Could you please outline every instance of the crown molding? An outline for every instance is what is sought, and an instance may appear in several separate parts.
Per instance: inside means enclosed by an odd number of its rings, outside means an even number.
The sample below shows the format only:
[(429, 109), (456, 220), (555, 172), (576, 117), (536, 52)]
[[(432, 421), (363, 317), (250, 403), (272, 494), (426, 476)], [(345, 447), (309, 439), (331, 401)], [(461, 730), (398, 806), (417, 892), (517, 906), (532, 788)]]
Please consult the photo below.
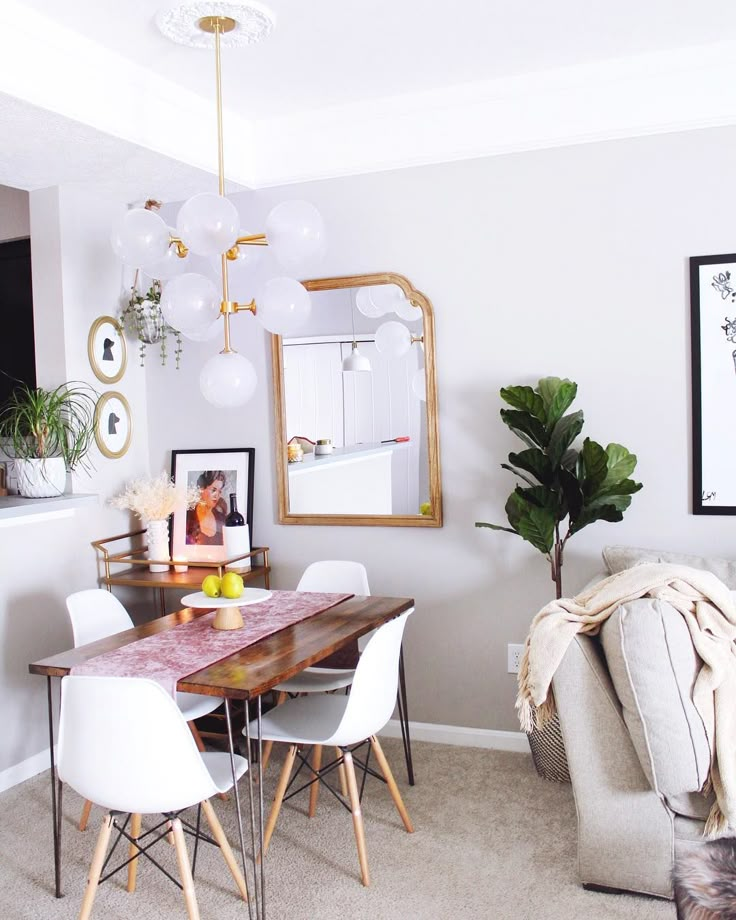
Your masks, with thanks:
[[(621, 138), (736, 124), (736, 95), (732, 90), (736, 42), (721, 43), (605, 61), (500, 79), (251, 121), (226, 110), (226, 167), (228, 179), (242, 187), (255, 188)], [(39, 109), (53, 112), (96, 130), (211, 173), (214, 169), (215, 112), (211, 99), (198, 96), (66, 28), (62, 28), (14, 0), (0, 3), (0, 91)], [(69, 157), (69, 151), (48, 150), (48, 156)]]

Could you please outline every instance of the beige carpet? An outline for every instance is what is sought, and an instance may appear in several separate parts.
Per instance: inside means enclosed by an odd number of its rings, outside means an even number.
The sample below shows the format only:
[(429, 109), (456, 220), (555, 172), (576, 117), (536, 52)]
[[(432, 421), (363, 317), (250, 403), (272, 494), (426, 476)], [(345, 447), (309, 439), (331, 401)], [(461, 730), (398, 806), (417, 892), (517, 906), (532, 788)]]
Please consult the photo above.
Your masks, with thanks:
[[(414, 746), (418, 785), (407, 787), (399, 741), (386, 741), (385, 748), (417, 831), (411, 836), (405, 832), (384, 785), (369, 779), (363, 804), (372, 885), (366, 889), (360, 883), (350, 815), (323, 791), (317, 817), (307, 819), (305, 794), (284, 806), (267, 860), (267, 917), (271, 920), (415, 920), (475, 918), (479, 920), (563, 920), (674, 919), (673, 905), (654, 899), (586, 892), (576, 880), (575, 810), (570, 788), (538, 779), (527, 755), (418, 743)], [(53, 898), (48, 773), (0, 794), (0, 919), (5, 920), (68, 920), (77, 917), (101, 812), (94, 808), (89, 830), (81, 835), (75, 828), (82, 802), (73, 792), (64, 793), (63, 900)], [(187, 918), (179, 890), (144, 859), (136, 893), (127, 895), (121, 875), (104, 884), (98, 892), (92, 918), (150, 920)], [(201, 846), (195, 881), (202, 920), (248, 918), (247, 906), (236, 899), (231, 878), (217, 849)], [(215, 806), (232, 841), (236, 840), (230, 803), (215, 800)], [(174, 851), (160, 843), (161, 859), (175, 872)], [(275, 755), (267, 787), (270, 792), (279, 766)]]

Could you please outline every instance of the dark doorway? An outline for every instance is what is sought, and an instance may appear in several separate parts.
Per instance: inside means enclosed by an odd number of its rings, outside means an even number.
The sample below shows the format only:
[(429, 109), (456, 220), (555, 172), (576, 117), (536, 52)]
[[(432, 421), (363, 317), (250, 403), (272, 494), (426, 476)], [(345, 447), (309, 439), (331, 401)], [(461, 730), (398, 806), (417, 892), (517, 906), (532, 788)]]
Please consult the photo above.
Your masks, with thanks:
[(18, 380), (35, 388), (36, 382), (30, 238), (0, 243), (0, 308), (3, 318), (3, 331), (0, 335), (0, 408), (4, 405)]

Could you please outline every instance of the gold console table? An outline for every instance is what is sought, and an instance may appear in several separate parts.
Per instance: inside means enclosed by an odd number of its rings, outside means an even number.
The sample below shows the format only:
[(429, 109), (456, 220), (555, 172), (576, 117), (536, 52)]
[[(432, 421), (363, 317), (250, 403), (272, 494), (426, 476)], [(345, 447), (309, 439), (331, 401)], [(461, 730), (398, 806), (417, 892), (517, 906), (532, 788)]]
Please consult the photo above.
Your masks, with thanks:
[[(169, 560), (150, 560), (144, 556), (145, 548), (141, 539), (140, 545), (132, 546), (125, 550), (113, 552), (111, 544), (126, 540), (131, 544), (147, 533), (145, 528), (95, 541), (91, 543), (103, 564), (101, 583), (111, 591), (113, 586), (152, 588), (157, 596), (160, 616), (166, 615), (165, 600), (165, 589), (199, 589), (202, 581), (209, 574), (223, 575), (227, 565), (250, 558), (252, 569), (239, 573), (246, 583), (262, 578), (265, 589), (270, 587), (269, 547), (256, 547), (249, 552), (217, 563), (188, 561), (186, 572), (175, 572), (174, 567), (175, 563)], [(164, 572), (150, 572), (149, 563), (157, 563), (170, 566)]]

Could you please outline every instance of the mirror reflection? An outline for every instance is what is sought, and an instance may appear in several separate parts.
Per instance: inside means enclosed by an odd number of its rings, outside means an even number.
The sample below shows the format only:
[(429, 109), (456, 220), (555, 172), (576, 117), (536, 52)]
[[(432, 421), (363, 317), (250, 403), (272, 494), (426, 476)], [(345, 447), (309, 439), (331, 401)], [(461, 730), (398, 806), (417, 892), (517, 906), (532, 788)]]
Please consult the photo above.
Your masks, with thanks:
[[(432, 346), (430, 304), (399, 276), (401, 283), (349, 283), (350, 279), (331, 279), (341, 286), (322, 288), (329, 280), (304, 284), (313, 291), (311, 318), (297, 337), (279, 338), (275, 363), (279, 363), (280, 395), (277, 419), (283, 454), (282, 510), (287, 522), (295, 516), (386, 517), (391, 522), (439, 525), (439, 475), (431, 476), (430, 444), (436, 437), (436, 418), (429, 422), (427, 399), (427, 348)], [(371, 280), (390, 276), (367, 276)]]

